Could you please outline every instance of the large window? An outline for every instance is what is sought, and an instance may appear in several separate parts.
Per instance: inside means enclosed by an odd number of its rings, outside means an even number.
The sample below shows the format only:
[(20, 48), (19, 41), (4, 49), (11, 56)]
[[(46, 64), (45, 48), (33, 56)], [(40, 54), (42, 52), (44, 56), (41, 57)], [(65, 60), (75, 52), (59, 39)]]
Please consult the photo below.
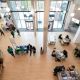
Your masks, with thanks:
[[(34, 29), (32, 28), (33, 27), (33, 24), (32, 24), (33, 23), (33, 18), (32, 15), (30, 14), (30, 12), (12, 12), (14, 18), (16, 22), (16, 25), (18, 28), (26, 28), (26, 29), (31, 30), (31, 29)], [(30, 26), (32, 27), (30, 28)], [(32, 22), (32, 23), (31, 23)], [(28, 24), (29, 23), (29, 24)], [(30, 23), (31, 23), (31, 24)], [(30, 28), (30, 29), (29, 29)]]
[[(65, 16), (68, 4), (68, 1), (51, 1), (50, 11), (49, 18), (49, 28), (47, 29), (51, 30), (49, 29), (53, 30), (55, 28), (58, 29), (63, 27), (63, 23)], [(52, 23), (51, 20), (52, 19), (53, 20), (53, 24), (50, 23)], [(53, 29), (52, 28), (53, 26)]]
[[(9, 5), (11, 6), (11, 10), (15, 20), (16, 20), (16, 24), (18, 28), (25, 28), (29, 29), (30, 27), (30, 30), (35, 28), (34, 27), (33, 25), (34, 23), (32, 12), (32, 0), (23, 0), (17, 1), (19, 0), (15, 1), (11, 0), (13, 1), (9, 1), (10, 4)], [(50, 25), (48, 29), (50, 30), (54, 30), (52, 29), (57, 28), (55, 29), (59, 28), (58, 29), (63, 27), (63, 23), (65, 16), (68, 3), (68, 1), (66, 0), (60, 0), (62, 1), (58, 0), (51, 0), (50, 8), (49, 19), (49, 25)], [(43, 29), (44, 25), (44, 0), (37, 0), (36, 7), (35, 11), (37, 15), (38, 29), (39, 31), (39, 29)]]
[(9, 1), (9, 5), (10, 5), (13, 16), (13, 17), (15, 20), (15, 21), (17, 28), (25, 28), (29, 30), (32, 30), (33, 28), (33, 17), (31, 11), (32, 9), (31, 0), (26, 0), (20, 1), (16, 0), (18, 1)]
[(14, 11), (31, 11), (32, 7), (31, 4), (31, 0), (24, 0), (20, 1), (16, 0), (18, 1), (9, 1), (10, 7), (11, 5), (11, 10)]
[[(63, 1), (51, 0), (50, 10), (49, 19), (49, 23), (50, 27), (47, 29), (52, 30), (55, 28), (56, 29), (61, 29), (63, 27), (63, 23), (65, 16), (68, 4), (68, 1), (66, 0), (67, 1)], [(38, 25), (38, 29), (39, 29), (43, 28), (44, 24), (44, 1), (43, 0), (39, 0), (38, 2), (37, 0), (37, 15)]]

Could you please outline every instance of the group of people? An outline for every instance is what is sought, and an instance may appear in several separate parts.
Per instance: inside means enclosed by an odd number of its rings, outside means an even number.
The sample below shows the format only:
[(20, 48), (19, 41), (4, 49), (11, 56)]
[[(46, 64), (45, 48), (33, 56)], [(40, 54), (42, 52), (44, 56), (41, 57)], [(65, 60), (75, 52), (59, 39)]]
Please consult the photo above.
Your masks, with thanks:
[(14, 39), (15, 35), (15, 30), (20, 37), (20, 33), (19, 29), (17, 29), (14, 25), (12, 20), (9, 20), (7, 21), (5, 27), (6, 25), (5, 29), (6, 31), (10, 31), (10, 32)]
[(75, 71), (75, 67), (76, 66), (72, 65), (66, 69), (65, 69), (64, 65), (60, 66), (56, 66), (53, 71), (54, 75), (58, 75), (59, 72), (64, 72), (65, 70), (69, 72), (70, 74), (71, 71)]
[(75, 56), (80, 58), (80, 50), (77, 46), (74, 50), (74, 54)]
[(30, 53), (30, 57), (32, 54), (32, 52), (34, 56), (36, 52), (36, 50), (35, 46), (33, 46), (30, 44), (28, 44), (27, 47), (27, 53)]
[(33, 53), (34, 56), (36, 52), (36, 50), (35, 46), (33, 46), (30, 44), (29, 43), (26, 47), (26, 49), (22, 48), (24, 47), (21, 48), (20, 46), (20, 50), (18, 47), (18, 52), (15, 48), (15, 51), (12, 50), (14, 49), (10, 46), (8, 46), (7, 50), (9, 54), (10, 54), (14, 57), (15, 57), (14, 51), (17, 55), (18, 53), (19, 55), (19, 52), (23, 53), (25, 50), (27, 54), (30, 53), (30, 57)]
[(70, 37), (68, 36), (70, 35), (66, 35), (64, 39), (62, 36), (62, 34), (60, 34), (58, 38), (60, 42), (60, 43), (64, 45), (65, 44), (69, 45), (71, 41)]
[(52, 52), (51, 56), (54, 57), (55, 57), (55, 61), (60, 61), (67, 58), (68, 56), (68, 52), (65, 50), (61, 51), (57, 51), (55, 48)]

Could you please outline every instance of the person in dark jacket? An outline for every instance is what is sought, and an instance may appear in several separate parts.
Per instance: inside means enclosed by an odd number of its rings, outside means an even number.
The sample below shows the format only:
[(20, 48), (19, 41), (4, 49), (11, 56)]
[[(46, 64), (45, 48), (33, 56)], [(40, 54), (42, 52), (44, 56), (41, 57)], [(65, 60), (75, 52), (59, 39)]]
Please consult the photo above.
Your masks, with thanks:
[(18, 29), (16, 30), (18, 35), (21, 36), (20, 33), (20, 31)]
[(14, 58), (15, 56), (13, 52), (13, 48), (10, 46), (9, 45), (7, 50), (9, 54), (10, 53)]
[(28, 44), (27, 49), (28, 47), (28, 51), (30, 51), (30, 57), (32, 53), (32, 45), (30, 44)]
[(65, 56), (66, 59), (68, 56), (68, 54), (66, 50), (63, 50), (63, 53)]
[(13, 35), (15, 35), (13, 30), (11, 30), (11, 35), (14, 37), (12, 38), (16, 37)]
[(34, 54), (35, 56), (36, 50), (35, 46), (32, 47), (33, 51), (33, 56)]
[(58, 38), (59, 39), (63, 39), (62, 36), (62, 34), (60, 34)]
[(0, 29), (1, 36), (4, 35), (5, 35), (3, 31)]

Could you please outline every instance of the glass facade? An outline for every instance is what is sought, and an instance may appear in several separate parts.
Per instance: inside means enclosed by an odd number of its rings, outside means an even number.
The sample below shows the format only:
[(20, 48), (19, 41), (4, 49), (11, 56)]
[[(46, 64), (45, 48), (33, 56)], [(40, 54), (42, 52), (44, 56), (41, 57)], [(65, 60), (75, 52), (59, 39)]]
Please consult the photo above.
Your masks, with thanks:
[[(30, 0), (25, 0), (21, 1), (9, 1), (9, 5), (10, 7), (14, 18), (17, 26), (19, 28), (25, 28), (29, 30), (33, 30), (34, 28), (34, 22), (33, 17), (32, 13), (33, 15), (32, 11), (33, 7), (32, 9), (32, 1)], [(64, 19), (65, 17), (66, 12), (68, 4), (68, 1), (66, 0), (61, 1), (51, 0), (50, 8), (49, 19), (49, 24), (48, 28), (49, 30), (53, 30), (54, 28), (58, 29), (56, 28), (62, 28)], [(39, 31), (39, 29), (43, 29), (44, 25), (44, 0), (37, 0), (36, 7), (35, 11), (37, 15), (38, 29)]]
[(48, 29), (51, 30), (55, 29), (53, 28), (57, 29), (58, 27), (58, 29), (63, 27), (63, 23), (65, 16), (68, 4), (68, 1), (54, 1), (52, 0), (51, 3), (50, 7), (49, 20), (49, 25)]

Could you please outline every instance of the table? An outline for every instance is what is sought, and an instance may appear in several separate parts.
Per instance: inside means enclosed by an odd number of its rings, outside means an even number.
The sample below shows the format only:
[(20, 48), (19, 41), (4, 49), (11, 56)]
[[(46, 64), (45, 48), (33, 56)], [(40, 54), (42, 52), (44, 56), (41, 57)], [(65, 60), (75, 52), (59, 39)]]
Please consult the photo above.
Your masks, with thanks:
[(63, 42), (66, 43), (70, 42), (69, 41), (69, 39), (65, 38), (63, 38)]
[(48, 43), (50, 45), (55, 45), (56, 41), (56, 38), (52, 36), (50, 36)]
[(65, 70), (63, 73), (63, 71), (58, 73), (58, 80), (80, 80), (80, 76), (77, 71), (69, 71)]
[(59, 51), (56, 51), (55, 55), (56, 53), (56, 58), (60, 59), (61, 60), (65, 59), (65, 54), (64, 56), (63, 52), (58, 50)]
[(16, 46), (15, 51), (16, 54), (27, 52), (27, 45), (18, 45), (20, 46)]

